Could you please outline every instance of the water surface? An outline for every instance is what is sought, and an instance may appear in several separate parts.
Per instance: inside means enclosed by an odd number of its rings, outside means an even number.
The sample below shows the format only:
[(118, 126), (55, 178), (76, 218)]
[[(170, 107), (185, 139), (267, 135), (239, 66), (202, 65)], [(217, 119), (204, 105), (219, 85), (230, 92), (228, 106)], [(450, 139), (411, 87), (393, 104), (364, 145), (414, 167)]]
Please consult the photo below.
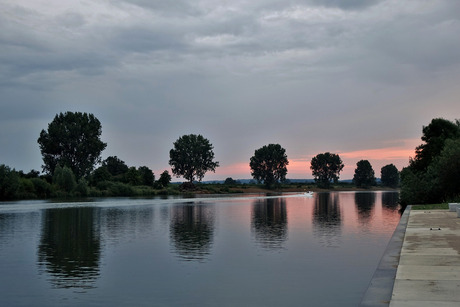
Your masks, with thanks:
[(213, 197), (153, 199), (102, 199), (89, 202), (53, 203), (42, 201), (0, 203), (0, 306), (262, 306), (357, 306), (364, 293), (399, 220), (398, 194), (391, 192), (337, 192), (316, 194), (312, 199), (293, 194), (265, 197), (258, 195), (231, 197)]

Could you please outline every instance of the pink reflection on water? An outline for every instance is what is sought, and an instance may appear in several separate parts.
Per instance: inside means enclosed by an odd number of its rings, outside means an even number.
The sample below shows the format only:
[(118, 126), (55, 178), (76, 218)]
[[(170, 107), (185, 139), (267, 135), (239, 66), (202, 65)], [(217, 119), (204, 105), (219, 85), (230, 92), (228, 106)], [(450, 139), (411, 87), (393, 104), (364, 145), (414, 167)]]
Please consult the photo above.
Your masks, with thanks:
[(366, 192), (360, 193), (333, 192), (331, 193), (315, 193), (314, 198), (301, 198), (303, 197), (289, 199), (287, 209), (287, 219), (290, 229), (295, 230), (299, 230), (303, 229), (306, 233), (312, 233), (319, 240), (322, 245), (333, 247), (341, 244), (341, 237), (344, 235), (363, 234), (363, 233), (374, 236), (384, 235), (391, 236), (400, 218), (398, 200), (398, 193), (390, 192)]

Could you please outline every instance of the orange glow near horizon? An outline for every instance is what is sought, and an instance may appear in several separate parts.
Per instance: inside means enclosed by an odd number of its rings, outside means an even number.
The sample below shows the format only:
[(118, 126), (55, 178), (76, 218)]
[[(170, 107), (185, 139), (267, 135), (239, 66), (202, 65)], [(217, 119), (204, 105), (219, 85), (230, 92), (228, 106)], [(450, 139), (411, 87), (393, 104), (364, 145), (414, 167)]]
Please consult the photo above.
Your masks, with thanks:
[(250, 170), (249, 163), (238, 162), (233, 164), (221, 166), (216, 170), (216, 174), (219, 174), (222, 178), (223, 179), (230, 177), (234, 179), (239, 179), (250, 178), (251, 176), (251, 172)]
[(394, 147), (389, 148), (373, 149), (357, 151), (338, 153), (342, 158), (353, 159), (366, 159), (365, 156), (368, 159), (379, 160), (393, 160), (408, 159), (413, 156), (414, 156), (415, 150), (413, 149), (400, 148)]
[[(345, 152), (338, 152), (345, 166), (341, 173), (340, 177), (343, 179), (350, 179), (353, 177), (356, 164), (359, 160), (369, 160), (374, 170), (376, 178), (380, 176), (381, 167), (390, 164), (394, 164), (399, 170), (408, 165), (409, 158), (414, 156), (415, 152), (415, 146), (411, 148), (392, 147)], [(308, 179), (312, 178), (310, 167), (310, 162), (312, 157), (300, 159), (290, 159), (288, 167), (288, 178), (295, 178), (299, 179), (303, 178)]]
[[(415, 156), (415, 148), (420, 140), (409, 140), (404, 142), (404, 146), (399, 147), (395, 146), (375, 149), (369, 149), (345, 152), (337, 151), (345, 166), (340, 175), (340, 179), (352, 179), (356, 167), (356, 163), (360, 160), (369, 160), (374, 170), (376, 177), (380, 177), (380, 172), (382, 167), (389, 164), (394, 164), (399, 170), (408, 165), (410, 157)], [(217, 168), (215, 173), (209, 171), (203, 180), (224, 180), (229, 177), (236, 179), (251, 179), (251, 171), (249, 166), (249, 162), (237, 162), (232, 164), (224, 164)], [(310, 161), (314, 155), (289, 159), (287, 179), (312, 179), (313, 177), (310, 168)]]

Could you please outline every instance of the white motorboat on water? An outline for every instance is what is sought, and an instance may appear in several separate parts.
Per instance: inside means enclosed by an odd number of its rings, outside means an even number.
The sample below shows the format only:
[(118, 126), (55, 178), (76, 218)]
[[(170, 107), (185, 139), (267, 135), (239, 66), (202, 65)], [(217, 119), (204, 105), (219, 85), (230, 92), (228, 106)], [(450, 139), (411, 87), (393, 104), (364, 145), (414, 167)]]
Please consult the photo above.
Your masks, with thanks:
[(309, 197), (313, 197), (313, 192), (312, 191), (308, 191), (304, 193), (304, 196)]

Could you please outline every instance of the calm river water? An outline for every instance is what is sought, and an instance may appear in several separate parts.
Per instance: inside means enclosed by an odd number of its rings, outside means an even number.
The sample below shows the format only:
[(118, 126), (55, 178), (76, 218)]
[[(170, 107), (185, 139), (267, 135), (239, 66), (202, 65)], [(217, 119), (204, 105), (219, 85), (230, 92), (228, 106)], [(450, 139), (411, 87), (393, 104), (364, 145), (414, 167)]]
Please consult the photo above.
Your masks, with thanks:
[(37, 201), (0, 203), (0, 306), (358, 306), (394, 230), (400, 218), (397, 192), (336, 192), (316, 194), (311, 198), (293, 194), (265, 197), (258, 195), (248, 196), (152, 199), (106, 199), (74, 203), (56, 203)]

